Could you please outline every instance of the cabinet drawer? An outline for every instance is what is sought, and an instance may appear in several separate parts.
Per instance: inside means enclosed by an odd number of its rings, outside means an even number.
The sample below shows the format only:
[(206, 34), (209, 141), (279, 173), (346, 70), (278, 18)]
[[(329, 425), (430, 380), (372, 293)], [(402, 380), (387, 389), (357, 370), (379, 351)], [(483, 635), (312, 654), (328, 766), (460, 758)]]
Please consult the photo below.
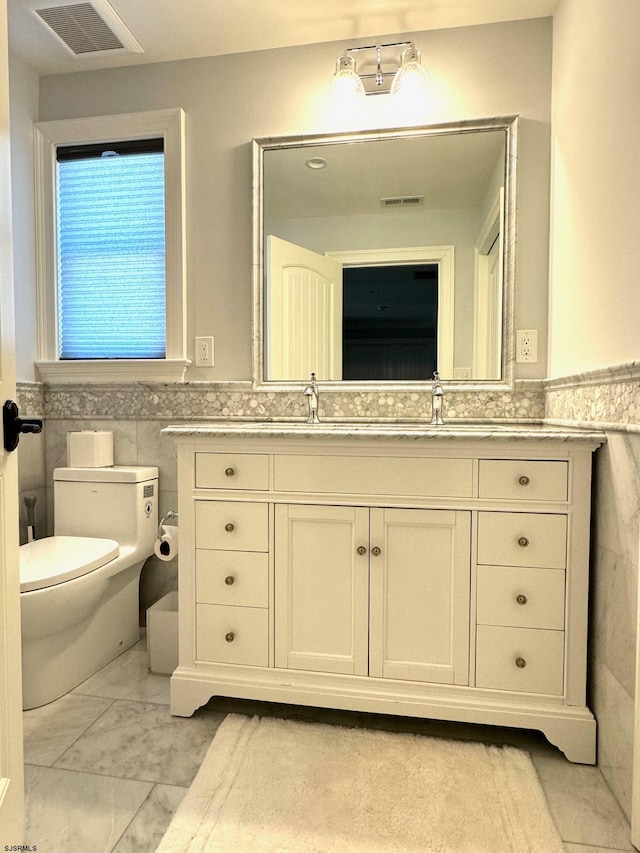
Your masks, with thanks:
[(560, 461), (514, 460), (479, 460), (479, 498), (486, 498), (512, 500), (552, 501), (566, 501), (568, 494), (568, 463)]
[(478, 569), (477, 580), (477, 622), (487, 625), (507, 626), (564, 630), (565, 572), (559, 569), (536, 569), (480, 565)]
[(195, 454), (195, 488), (269, 490), (269, 456), (265, 454), (239, 454), (199, 452)]
[(268, 517), (268, 505), (262, 503), (222, 501), (197, 501), (195, 507), (196, 535), (196, 548), (247, 551), (268, 551), (269, 532)]
[(196, 553), (196, 600), (201, 603), (256, 607), (268, 607), (268, 554), (257, 552), (242, 552), (198, 549)]
[(480, 625), (477, 629), (476, 673), (476, 687), (540, 694), (563, 695), (564, 667), (564, 632), (560, 631), (488, 626)]
[(425, 496), (430, 497), (470, 497), (472, 493), (472, 474), (473, 464), (471, 459), (385, 457), (381, 456), (320, 456), (278, 455), (275, 459), (274, 485), (277, 490), (295, 492)]
[(509, 566), (552, 568), (564, 569), (566, 564), (566, 531), (567, 521), (565, 515), (527, 513), (478, 512), (478, 562), (483, 564)]
[(268, 610), (261, 608), (198, 604), (196, 611), (196, 656), (198, 660), (216, 662), (257, 666), (268, 666)]

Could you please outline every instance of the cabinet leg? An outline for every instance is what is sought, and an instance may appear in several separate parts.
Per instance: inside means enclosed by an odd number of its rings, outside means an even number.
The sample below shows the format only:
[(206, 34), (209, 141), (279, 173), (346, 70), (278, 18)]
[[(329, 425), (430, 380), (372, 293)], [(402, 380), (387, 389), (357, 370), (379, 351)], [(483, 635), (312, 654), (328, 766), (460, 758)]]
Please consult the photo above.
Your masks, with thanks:
[(550, 742), (559, 748), (572, 763), (596, 764), (596, 719), (575, 720), (547, 719), (540, 728)]
[(171, 698), (170, 711), (173, 716), (191, 717), (197, 709), (206, 704), (215, 692), (211, 682), (199, 682), (192, 679), (181, 677), (177, 669), (171, 677)]

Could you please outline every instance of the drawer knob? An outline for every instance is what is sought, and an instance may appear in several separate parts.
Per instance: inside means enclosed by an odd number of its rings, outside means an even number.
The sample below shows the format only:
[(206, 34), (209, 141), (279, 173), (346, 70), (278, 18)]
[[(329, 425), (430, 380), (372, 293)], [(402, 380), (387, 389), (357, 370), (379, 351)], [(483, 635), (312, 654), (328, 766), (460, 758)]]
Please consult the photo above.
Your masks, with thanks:
[(516, 599), (517, 604), (522, 605), (526, 605), (528, 601), (528, 599), (526, 595), (522, 594), (517, 594)]
[(519, 477), (519, 481), (518, 481), (521, 486), (526, 486), (530, 484), (530, 479), (527, 475), (523, 475)]
[(371, 550), (372, 555), (375, 556), (380, 556), (382, 552), (381, 553), (381, 548), (377, 546), (374, 546)]
[(229, 632), (225, 634), (225, 641), (229, 643), (233, 642), (235, 638), (235, 633), (233, 632)]
[(515, 663), (518, 668), (523, 669), (525, 668), (527, 664), (526, 660), (522, 657), (518, 657), (515, 659)]
[(231, 477), (235, 475), (235, 469), (231, 467), (229, 467), (225, 469), (225, 474), (227, 477)]
[(518, 539), (518, 544), (519, 546), (524, 548), (529, 546), (529, 540), (528, 538), (523, 536)]
[(228, 532), (233, 532), (235, 528), (235, 525), (232, 523), (227, 523), (225, 526), (225, 531)]
[(362, 546), (358, 546), (357, 550), (357, 554), (361, 556), (366, 554), (367, 549), (365, 548), (367, 547), (360, 545)]
[(234, 576), (229, 575), (225, 577), (225, 584), (230, 586), (234, 584), (235, 580)]

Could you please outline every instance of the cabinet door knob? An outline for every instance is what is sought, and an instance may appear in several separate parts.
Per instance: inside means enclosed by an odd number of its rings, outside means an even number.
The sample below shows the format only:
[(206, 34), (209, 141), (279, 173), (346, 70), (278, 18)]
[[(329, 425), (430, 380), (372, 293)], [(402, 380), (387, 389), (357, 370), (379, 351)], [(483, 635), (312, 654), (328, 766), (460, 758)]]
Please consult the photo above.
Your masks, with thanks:
[(367, 550), (366, 547), (361, 545), (357, 547), (357, 554), (361, 556), (366, 554)]
[(519, 546), (524, 548), (529, 546), (529, 540), (528, 538), (523, 536), (518, 539), (518, 544)]
[(381, 548), (377, 546), (374, 546), (371, 550), (372, 555), (375, 556), (380, 556), (382, 552), (381, 553)]
[(230, 467), (229, 467), (225, 469), (225, 476), (230, 477), (234, 476), (235, 472), (234, 468)]
[(516, 599), (517, 604), (522, 605), (526, 605), (528, 601), (528, 599), (526, 595), (522, 594), (517, 594)]
[(234, 576), (229, 575), (225, 577), (225, 584), (230, 586), (234, 584), (235, 580)]
[(522, 657), (518, 657), (515, 659), (515, 663), (517, 667), (522, 669), (526, 667), (527, 663), (526, 661), (527, 660)]
[(225, 634), (225, 641), (229, 643), (233, 642), (235, 638), (235, 633), (233, 632), (229, 632)]
[(520, 476), (518, 481), (521, 486), (526, 486), (530, 484), (530, 479), (527, 475), (524, 475)]
[(232, 523), (227, 523), (225, 526), (225, 531), (228, 532), (233, 532), (235, 528), (235, 525)]

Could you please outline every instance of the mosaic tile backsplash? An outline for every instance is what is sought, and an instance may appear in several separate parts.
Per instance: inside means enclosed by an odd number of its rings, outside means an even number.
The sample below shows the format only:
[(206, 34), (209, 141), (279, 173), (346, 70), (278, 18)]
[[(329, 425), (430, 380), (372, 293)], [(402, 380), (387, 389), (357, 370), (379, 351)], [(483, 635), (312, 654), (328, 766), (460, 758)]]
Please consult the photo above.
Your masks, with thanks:
[[(41, 386), (42, 404), (46, 418), (89, 418), (191, 420), (215, 418), (285, 419), (302, 419), (306, 417), (306, 403), (301, 382), (300, 391), (255, 390), (248, 383), (188, 383), (177, 385), (158, 384)], [(457, 391), (445, 385), (444, 416), (451, 419), (494, 420), (539, 420), (544, 417), (544, 391), (540, 381), (519, 381), (513, 391), (483, 388), (477, 391)], [(334, 420), (366, 419), (423, 420), (431, 417), (431, 396), (428, 389), (420, 391), (399, 391), (375, 390), (359, 392), (326, 391), (320, 388), (320, 417)], [(21, 383), (20, 400), (25, 412), (35, 405), (40, 405), (36, 383)]]
[(559, 421), (608, 429), (634, 432), (640, 430), (640, 361), (563, 378), (544, 381), (545, 393), (545, 418), (553, 422)]
[[(301, 392), (289, 391), (253, 389), (250, 382), (226, 383), (188, 383), (177, 385), (136, 383), (127, 385), (45, 385), (35, 382), (20, 382), (17, 389), (18, 402), (23, 415), (63, 419), (108, 418), (119, 420), (155, 419), (180, 421), (216, 418), (277, 419), (303, 419), (306, 415), (306, 402)], [(542, 382), (519, 380), (512, 391), (482, 389), (475, 391), (459, 391), (445, 385), (444, 416), (456, 420), (540, 420), (631, 431), (640, 428), (640, 361)], [(388, 391), (379, 389), (360, 392), (325, 391), (321, 389), (320, 416), (330, 420), (357, 419), (423, 420), (431, 415), (431, 399), (428, 391)]]

